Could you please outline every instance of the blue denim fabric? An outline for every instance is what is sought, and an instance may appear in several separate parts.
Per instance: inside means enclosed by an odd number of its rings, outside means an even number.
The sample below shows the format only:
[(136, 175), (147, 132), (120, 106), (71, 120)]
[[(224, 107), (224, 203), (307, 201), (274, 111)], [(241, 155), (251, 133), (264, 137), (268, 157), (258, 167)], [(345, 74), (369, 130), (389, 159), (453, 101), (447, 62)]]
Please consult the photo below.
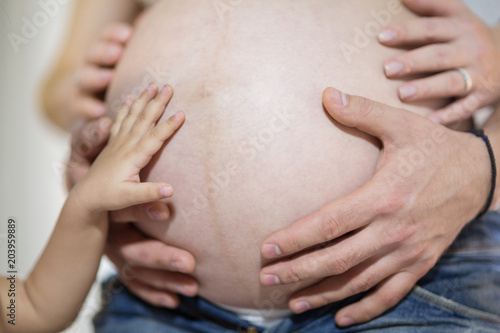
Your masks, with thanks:
[(396, 306), (377, 318), (367, 323), (347, 328), (340, 328), (335, 325), (334, 318), (336, 311), (346, 305), (360, 299), (363, 295), (358, 295), (338, 303), (333, 304), (298, 315), (292, 315), (273, 327), (268, 329), (257, 327), (233, 314), (199, 297), (192, 298), (182, 297), (179, 309), (171, 310), (152, 306), (135, 297), (115, 277), (103, 284), (104, 307), (94, 320), (96, 333), (161, 332), (177, 333), (194, 332), (218, 333), (225, 332), (257, 332), (274, 333), (297, 332), (317, 333), (332, 332), (437, 332), (441, 333), (454, 332), (500, 332), (500, 213), (489, 213), (481, 219), (471, 222), (462, 232), (450, 248), (428, 274), (422, 278), (412, 292)]

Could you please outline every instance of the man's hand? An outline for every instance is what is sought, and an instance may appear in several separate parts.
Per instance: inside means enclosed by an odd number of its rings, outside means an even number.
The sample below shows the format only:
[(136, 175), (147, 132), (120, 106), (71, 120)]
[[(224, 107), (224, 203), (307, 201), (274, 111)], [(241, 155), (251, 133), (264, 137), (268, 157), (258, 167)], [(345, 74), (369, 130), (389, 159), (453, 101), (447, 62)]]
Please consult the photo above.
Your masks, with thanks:
[(85, 57), (84, 62), (74, 75), (73, 80), (74, 87), (70, 91), (70, 95), (68, 115), (71, 124), (74, 119), (82, 118), (86, 119), (99, 117), (105, 114), (106, 108), (102, 97), (112, 80), (114, 72), (114, 68), (121, 58), (124, 49), (132, 34), (132, 27), (124, 23), (114, 23), (106, 27), (99, 38), (89, 49)]
[(371, 290), (364, 298), (340, 310), (336, 316), (336, 321), (341, 327), (368, 321), (395, 305), (409, 292), (419, 279), (429, 271), (467, 222), (473, 219), (484, 206), (490, 185), (491, 173), (488, 153), (483, 141), (469, 133), (455, 132), (413, 113), (374, 102), (364, 98), (345, 95), (330, 87), (323, 95), (323, 102), (330, 115), (345, 126), (356, 128), (380, 139), (382, 149), (373, 178), (356, 191), (331, 203), (287, 228), (272, 235), (263, 242), (261, 252), (265, 258), (282, 259), (263, 268), (259, 277), (264, 285), (287, 284), (322, 278), (320, 282), (297, 293), (288, 305), (296, 313), (345, 299), (352, 295)]
[[(425, 74), (425, 76), (405, 83), (399, 88), (399, 97), (406, 102), (411, 102), (434, 98), (458, 97), (453, 103), (431, 114), (429, 118), (445, 125), (468, 118), (477, 110), (500, 99), (500, 42), (495, 39), (495, 31), (490, 28), (460, 0), (403, 0), (404, 5), (422, 17), (389, 25), (380, 34), (380, 42), (390, 47), (412, 47), (413, 49), (386, 61), (384, 66), (387, 77), (397, 79), (408, 76)], [(471, 75), (472, 85), (471, 90), (467, 93), (465, 79), (460, 72), (455, 69), (461, 67)]]
[[(170, 212), (167, 205), (160, 201), (134, 206), (110, 213), (110, 221), (120, 223), (110, 223), (107, 243), (105, 253), (115, 265), (123, 280), (127, 285), (130, 291), (151, 304), (172, 308), (177, 307), (179, 302), (177, 294), (183, 294), (187, 296), (193, 296), (197, 294), (198, 285), (194, 279), (183, 273), (192, 273), (195, 268), (195, 259), (191, 254), (183, 250), (169, 246), (157, 240), (147, 237), (132, 225), (125, 222), (146, 222), (163, 221), (169, 218)], [(103, 117), (75, 127), (72, 137), (72, 149), (70, 159), (67, 168), (67, 185), (70, 190), (88, 171), (93, 161), (104, 147), (107, 141), (112, 121), (108, 118)]]
[[(188, 251), (169, 246), (162, 242), (148, 237), (143, 234), (131, 224), (121, 223), (110, 223), (108, 241), (105, 249), (105, 253), (115, 265), (123, 281), (130, 291), (147, 302), (157, 306), (161, 306), (169, 308), (176, 308), (180, 302), (177, 293), (192, 297), (196, 295), (198, 290), (198, 283), (187, 274), (194, 273), (195, 265), (195, 259)], [(148, 217), (143, 215), (144, 209), (140, 208), (135, 213), (131, 210), (120, 212), (112, 212), (109, 219), (114, 222), (138, 221), (145, 222), (149, 221)]]

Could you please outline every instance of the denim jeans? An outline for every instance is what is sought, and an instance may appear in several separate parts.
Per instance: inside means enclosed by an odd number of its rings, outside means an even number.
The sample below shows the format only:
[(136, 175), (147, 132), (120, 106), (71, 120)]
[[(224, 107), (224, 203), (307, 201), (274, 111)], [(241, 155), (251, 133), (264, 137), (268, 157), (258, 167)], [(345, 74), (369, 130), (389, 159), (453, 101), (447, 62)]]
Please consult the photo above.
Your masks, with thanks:
[(273, 333), (296, 332), (318, 333), (331, 332), (485, 332), (500, 333), (500, 213), (492, 212), (480, 219), (472, 222), (464, 228), (457, 239), (432, 270), (421, 279), (411, 292), (400, 303), (377, 318), (367, 323), (347, 328), (341, 328), (335, 325), (334, 318), (335, 314), (340, 308), (361, 298), (363, 294), (298, 315), (292, 315), (273, 327), (267, 329), (255, 326), (233, 314), (199, 297), (191, 298), (181, 296), (181, 304), (178, 309), (173, 310), (151, 306), (130, 293), (116, 277), (103, 284), (103, 310), (93, 319), (97, 333), (162, 332), (176, 333), (193, 332), (219, 333), (224, 332), (260, 332)]

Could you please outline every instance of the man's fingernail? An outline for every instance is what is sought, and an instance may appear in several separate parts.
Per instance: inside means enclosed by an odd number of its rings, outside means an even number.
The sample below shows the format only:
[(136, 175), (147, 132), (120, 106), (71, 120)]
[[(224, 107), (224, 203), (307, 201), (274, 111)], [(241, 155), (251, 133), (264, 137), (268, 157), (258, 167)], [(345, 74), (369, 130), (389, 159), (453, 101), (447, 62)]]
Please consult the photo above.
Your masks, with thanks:
[(333, 100), (336, 104), (341, 106), (345, 106), (347, 105), (349, 101), (349, 96), (344, 93), (334, 88), (330, 88), (330, 93)]
[(150, 219), (152, 220), (156, 220), (161, 221), (165, 220), (165, 214), (161, 211), (153, 207), (149, 207), (147, 210), (147, 213)]
[(262, 281), (265, 286), (271, 286), (280, 285), (281, 283), (280, 279), (277, 276), (269, 274), (265, 274)]
[(123, 28), (118, 31), (116, 36), (120, 41), (124, 41), (128, 39), (129, 38), (131, 34), (131, 31), (132, 30)]
[(296, 302), (295, 308), (295, 312), (298, 313), (302, 313), (311, 309), (311, 307), (309, 303), (305, 301), (301, 301), (297, 303)]
[(119, 57), (121, 52), (122, 52), (121, 49), (114, 47), (110, 47), (107, 53), (108, 60), (109, 59), (113, 59), (113, 60)]
[(395, 75), (403, 71), (404, 67), (404, 65), (402, 62), (398, 61), (391, 61), (384, 66), (386, 75), (390, 77), (391, 76)]
[(112, 75), (112, 71), (108, 70), (102, 70), (99, 75), (101, 80), (103, 81), (107, 81), (111, 80)]
[(395, 30), (391, 29), (384, 29), (379, 35), (378, 37), (379, 41), (384, 42), (389, 42), (395, 40), (397, 36), (397, 32)]
[(167, 300), (163, 299), (161, 300), (160, 301), (160, 306), (168, 308), (172, 308), (173, 305)]
[(354, 324), (354, 320), (352, 318), (348, 317), (342, 317), (341, 319), (340, 317), (338, 324), (341, 326), (350, 326)]
[(412, 85), (408, 85), (400, 87), (399, 92), (401, 99), (407, 99), (412, 97), (416, 95), (417, 94), (417, 90), (416, 86)]
[(173, 270), (178, 272), (182, 272), (186, 273), (187, 271), (186, 267), (182, 261), (180, 261), (176, 260), (178, 261), (173, 261), (171, 264)]
[(263, 253), (265, 257), (273, 258), (274, 257), (282, 255), (282, 252), (279, 247), (273, 244), (265, 244), (263, 247)]
[(165, 186), (161, 188), (161, 196), (167, 198), (165, 197), (169, 197), (173, 194), (173, 190), (172, 187), (168, 186)]
[(95, 116), (101, 116), (105, 114), (106, 113), (106, 109), (104, 105), (100, 105), (96, 106), (94, 110), (95, 114)]
[(174, 287), (177, 292), (177, 293), (182, 294), (184, 294), (186, 291), (183, 285), (179, 284), (176, 284), (175, 287)]

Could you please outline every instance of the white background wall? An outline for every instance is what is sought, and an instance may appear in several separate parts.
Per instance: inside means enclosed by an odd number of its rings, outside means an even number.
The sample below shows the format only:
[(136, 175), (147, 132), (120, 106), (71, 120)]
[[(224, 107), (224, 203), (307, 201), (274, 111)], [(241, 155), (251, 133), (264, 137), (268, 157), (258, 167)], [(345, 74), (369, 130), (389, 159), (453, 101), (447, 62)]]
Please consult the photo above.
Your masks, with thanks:
[[(7, 37), (10, 32), (21, 34), (23, 16), (31, 20), (32, 16), (43, 9), (37, 0), (0, 0), (0, 274), (6, 271), (5, 242), (1, 243), (8, 217), (15, 217), (18, 224), (18, 260), (20, 273), (24, 275), (29, 271), (46, 243), (62, 206), (65, 196), (64, 184), (61, 173), (61, 166), (65, 163), (68, 153), (68, 135), (54, 127), (43, 117), (38, 104), (37, 90), (42, 76), (49, 70), (62, 39), (65, 35), (71, 14), (73, 1), (59, 0), (61, 3), (70, 2), (60, 6), (59, 11), (49, 20), (27, 44), (21, 44), (16, 54)], [(500, 0), (467, 0), (469, 4), (491, 24), (500, 21)], [(93, 298), (82, 313), (80, 322), (71, 328), (70, 332), (92, 332), (89, 321), (97, 303), (94, 289)], [(55, 0), (41, 0), (46, 2)]]

